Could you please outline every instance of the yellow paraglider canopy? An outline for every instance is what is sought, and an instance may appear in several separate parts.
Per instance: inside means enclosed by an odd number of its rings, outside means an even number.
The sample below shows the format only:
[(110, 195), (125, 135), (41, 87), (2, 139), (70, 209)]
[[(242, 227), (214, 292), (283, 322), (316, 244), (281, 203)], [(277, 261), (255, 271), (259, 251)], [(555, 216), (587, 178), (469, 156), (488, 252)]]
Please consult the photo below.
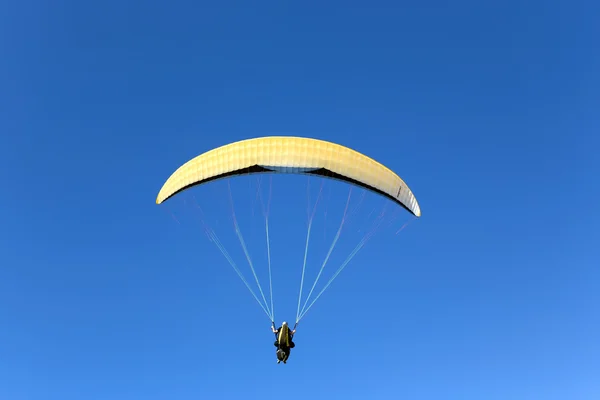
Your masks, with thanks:
[(402, 179), (390, 169), (369, 157), (345, 146), (321, 140), (308, 138), (275, 136), (256, 138), (235, 142), (209, 151), (190, 160), (175, 171), (164, 184), (157, 197), (156, 203), (160, 204), (179, 192), (196, 185), (231, 176), (252, 173), (270, 172), (277, 173), (294, 173), (318, 175), (340, 180), (363, 187), (391, 199), (405, 208), (417, 217), (421, 217), (421, 210), (414, 195)]

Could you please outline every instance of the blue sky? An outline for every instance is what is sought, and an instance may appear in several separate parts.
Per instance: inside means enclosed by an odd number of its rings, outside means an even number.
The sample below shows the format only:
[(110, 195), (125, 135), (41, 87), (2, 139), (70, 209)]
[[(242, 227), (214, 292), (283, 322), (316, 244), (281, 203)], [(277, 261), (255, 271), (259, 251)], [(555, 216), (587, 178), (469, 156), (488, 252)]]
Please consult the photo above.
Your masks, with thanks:
[[(431, 2), (424, 4), (391, 2), (231, 2), (58, 2), (20, 1), (0, 5), (0, 175), (4, 186), (0, 215), (0, 398), (9, 400), (250, 398), (441, 399), (596, 399), (600, 397), (600, 347), (597, 180), (599, 58), (596, 44), (598, 3), (590, 1)], [(396, 234), (409, 215), (386, 210), (387, 225), (362, 249), (301, 322), (288, 366), (276, 365), (270, 323), (221, 254), (203, 232), (194, 198), (246, 277), (252, 279), (232, 225), (227, 180), (187, 192), (158, 207), (153, 200), (168, 175), (191, 157), (234, 140), (276, 134), (317, 137), (350, 146), (387, 164), (404, 178), (420, 201), (424, 216)], [(313, 202), (322, 183), (316, 178), (278, 176), (229, 180), (237, 216), (260, 277), (265, 279), (265, 238), (260, 202), (250, 200), (273, 189), (270, 220), (277, 323), (295, 317), (306, 227), (307, 192)], [(313, 278), (334, 234), (350, 188), (325, 181), (310, 246), (308, 273)], [(379, 197), (367, 194), (339, 241), (324, 274), (332, 274), (386, 203)], [(363, 193), (355, 188), (351, 200), (358, 203)]]

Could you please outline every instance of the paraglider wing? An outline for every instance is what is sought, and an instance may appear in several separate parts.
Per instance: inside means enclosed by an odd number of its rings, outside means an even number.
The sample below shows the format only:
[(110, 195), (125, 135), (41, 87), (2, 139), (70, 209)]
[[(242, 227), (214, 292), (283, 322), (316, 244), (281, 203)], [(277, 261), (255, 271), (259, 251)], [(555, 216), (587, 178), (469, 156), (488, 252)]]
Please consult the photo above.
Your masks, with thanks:
[(316, 139), (297, 137), (261, 137), (232, 143), (209, 151), (190, 160), (175, 171), (164, 184), (157, 197), (156, 203), (160, 204), (179, 192), (196, 185), (202, 184), (218, 179), (242, 174), (271, 172), (278, 173), (311, 174), (337, 179), (360, 186), (389, 198), (408, 210), (417, 217), (421, 217), (421, 211), (414, 195), (402, 179), (391, 170), (368, 156), (341, 145)]

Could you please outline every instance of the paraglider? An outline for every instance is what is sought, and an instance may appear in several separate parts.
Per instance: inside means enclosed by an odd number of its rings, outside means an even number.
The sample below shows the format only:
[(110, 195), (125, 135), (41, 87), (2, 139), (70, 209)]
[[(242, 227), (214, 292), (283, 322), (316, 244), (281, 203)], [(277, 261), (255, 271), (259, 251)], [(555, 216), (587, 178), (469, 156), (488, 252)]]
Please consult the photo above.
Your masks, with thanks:
[(295, 333), (295, 328), (291, 330), (289, 328), (287, 322), (284, 321), (280, 327), (276, 329), (274, 323), (272, 324), (271, 328), (276, 337), (274, 344), (277, 348), (276, 352), (278, 363), (282, 362), (286, 364), (290, 354), (290, 350), (295, 347), (295, 343), (293, 341), (293, 337)]
[[(329, 178), (356, 186), (385, 197), (405, 209), (415, 217), (421, 217), (421, 210), (413, 193), (399, 176), (386, 166), (363, 154), (342, 145), (312, 138), (276, 136), (277, 137), (262, 137), (235, 142), (208, 151), (192, 159), (181, 166), (169, 177), (160, 190), (156, 199), (156, 204), (161, 204), (175, 195), (192, 187), (228, 177), (265, 173), (282, 174), (301, 174)], [(335, 244), (335, 240), (302, 309), (300, 307), (312, 219), (309, 220), (297, 313), (294, 329), (290, 329), (286, 322), (276, 330), (274, 322), (269, 233), (269, 221), (268, 214), (265, 218), (265, 228), (267, 245), (271, 306), (268, 303), (258, 280), (235, 219), (235, 228), (253, 273), (263, 301), (256, 295), (213, 233), (208, 236), (218, 247), (271, 321), (276, 340), (278, 362), (286, 363), (290, 354), (290, 349), (295, 346), (292, 340), (297, 325), (314, 303), (366, 242), (362, 239), (359, 243), (312, 302), (308, 303), (317, 282)]]

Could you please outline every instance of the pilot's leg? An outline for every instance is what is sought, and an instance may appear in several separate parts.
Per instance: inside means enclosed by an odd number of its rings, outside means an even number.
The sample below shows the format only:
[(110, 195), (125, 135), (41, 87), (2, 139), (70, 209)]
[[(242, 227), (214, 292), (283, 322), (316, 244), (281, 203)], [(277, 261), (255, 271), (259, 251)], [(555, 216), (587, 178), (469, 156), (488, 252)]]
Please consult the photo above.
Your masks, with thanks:
[(283, 361), (285, 365), (286, 364), (290, 354), (290, 350), (288, 347), (287, 349), (285, 349), (284, 353), (284, 357)]

